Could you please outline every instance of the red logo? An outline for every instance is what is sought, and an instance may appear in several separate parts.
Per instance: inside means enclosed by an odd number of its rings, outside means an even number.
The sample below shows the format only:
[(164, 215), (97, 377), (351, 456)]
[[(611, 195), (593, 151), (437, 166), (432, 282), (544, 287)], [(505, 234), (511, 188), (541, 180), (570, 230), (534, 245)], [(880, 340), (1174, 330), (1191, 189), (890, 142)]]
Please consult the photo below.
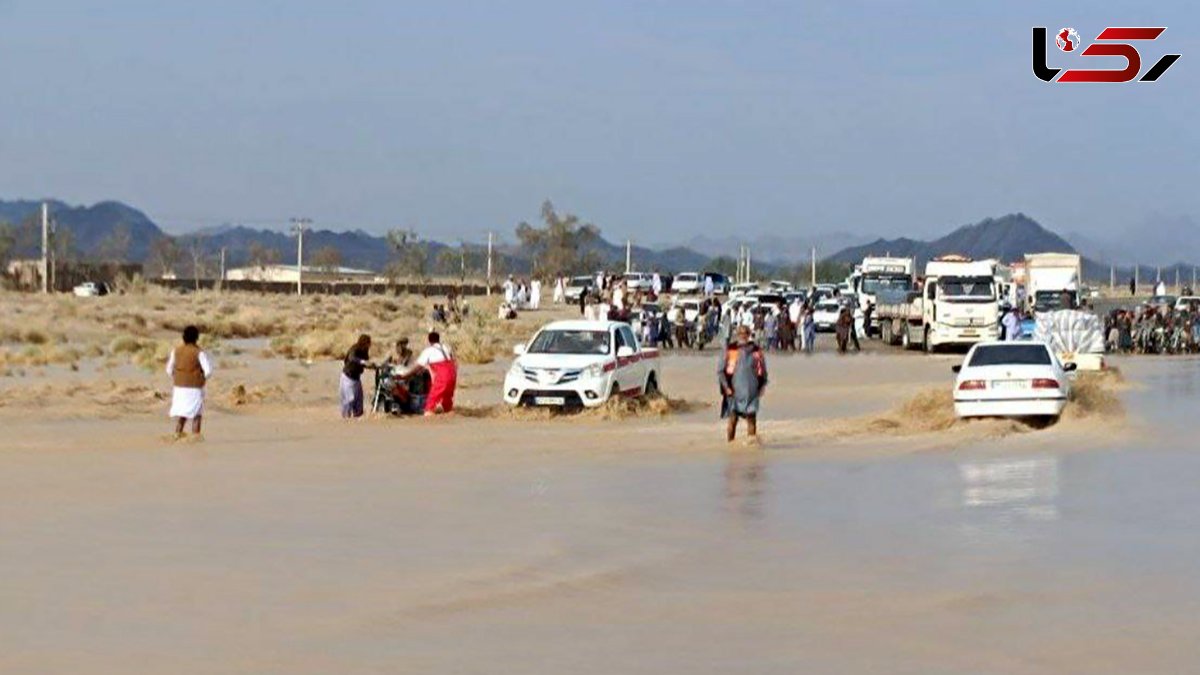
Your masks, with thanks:
[[(1107, 69), (1069, 69), (1064, 72), (1058, 68), (1050, 68), (1046, 65), (1047, 49), (1047, 31), (1045, 27), (1033, 27), (1033, 69), (1035, 76), (1047, 82), (1068, 82), (1105, 82), (1120, 83), (1135, 80), (1141, 71), (1141, 55), (1129, 41), (1154, 41), (1165, 31), (1166, 27), (1108, 27), (1097, 36), (1095, 42), (1081, 51), (1080, 56), (1119, 56), (1127, 62), (1125, 68), (1117, 70)], [(1168, 54), (1161, 57), (1138, 81), (1144, 82), (1155, 82), (1182, 55), (1178, 54)], [(1064, 28), (1055, 35), (1056, 46), (1065, 53), (1076, 52), (1080, 44), (1079, 35), (1073, 28)]]
[(1074, 51), (1080, 43), (1079, 35), (1075, 29), (1068, 27), (1061, 30), (1056, 37), (1056, 45), (1061, 51), (1068, 52)]

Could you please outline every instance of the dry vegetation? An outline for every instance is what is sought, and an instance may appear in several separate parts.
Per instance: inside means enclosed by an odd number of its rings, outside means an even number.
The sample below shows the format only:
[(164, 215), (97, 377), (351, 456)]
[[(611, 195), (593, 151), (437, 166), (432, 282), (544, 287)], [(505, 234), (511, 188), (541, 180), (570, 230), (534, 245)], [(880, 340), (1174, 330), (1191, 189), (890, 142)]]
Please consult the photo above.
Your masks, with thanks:
[[(202, 345), (213, 354), (222, 354), (228, 340), (263, 339), (270, 349), (258, 349), (259, 355), (305, 361), (339, 358), (361, 332), (374, 336), (376, 353), (384, 353), (399, 337), (409, 337), (414, 349), (424, 345), (424, 335), (433, 327), (429, 315), (434, 298), (379, 296), (302, 296), (202, 292), (184, 295), (134, 283), (126, 294), (95, 298), (77, 298), (65, 295), (46, 296), (0, 292), (0, 304), (6, 309), (0, 316), (0, 376), (24, 374), (25, 369), (59, 365), (74, 369), (89, 359), (109, 368), (129, 363), (150, 370), (161, 367), (184, 326), (195, 323), (202, 331)], [(470, 298), (471, 314), (460, 324), (437, 327), (462, 362), (470, 364), (490, 363), (517, 341), (528, 336), (540, 319), (528, 318), (506, 322), (495, 319), (496, 299)], [(229, 352), (241, 353), (241, 347), (228, 347)]]

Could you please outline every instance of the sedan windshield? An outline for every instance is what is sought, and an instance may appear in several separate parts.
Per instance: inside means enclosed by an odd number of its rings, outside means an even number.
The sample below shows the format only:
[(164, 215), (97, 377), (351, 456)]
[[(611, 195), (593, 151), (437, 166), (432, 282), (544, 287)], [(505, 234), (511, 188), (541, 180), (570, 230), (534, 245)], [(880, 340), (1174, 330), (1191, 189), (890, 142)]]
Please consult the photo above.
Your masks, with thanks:
[(606, 355), (610, 353), (609, 335), (608, 331), (584, 330), (546, 330), (539, 333), (528, 347), (527, 353), (542, 354), (591, 354)]
[(1051, 365), (1051, 360), (1049, 352), (1045, 346), (1040, 344), (1019, 344), (1017, 345), (997, 345), (981, 346), (976, 348), (970, 362), (970, 367), (987, 366), (1020, 365)]

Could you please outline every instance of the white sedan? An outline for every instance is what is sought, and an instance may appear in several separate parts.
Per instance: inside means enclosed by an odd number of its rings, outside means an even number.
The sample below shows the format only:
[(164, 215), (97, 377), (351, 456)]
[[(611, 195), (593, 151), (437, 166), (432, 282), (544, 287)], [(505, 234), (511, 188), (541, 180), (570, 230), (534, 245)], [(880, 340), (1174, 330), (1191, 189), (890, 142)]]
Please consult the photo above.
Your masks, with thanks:
[(504, 402), (513, 406), (550, 406), (564, 408), (595, 407), (604, 404), (610, 397), (647, 395), (658, 392), (659, 379), (658, 350), (640, 346), (629, 324), (609, 321), (559, 321), (543, 326), (528, 344), (515, 345), (514, 352), (517, 356), (505, 378), (503, 389)]
[(1011, 341), (1007, 342), (985, 342), (974, 345), (967, 354), (962, 365), (952, 367), (957, 374), (954, 392), (954, 405), (957, 417), (1059, 417), (1070, 395), (1070, 383), (1068, 374), (1076, 368), (1074, 363), (1062, 364), (1046, 343), (1033, 341)]

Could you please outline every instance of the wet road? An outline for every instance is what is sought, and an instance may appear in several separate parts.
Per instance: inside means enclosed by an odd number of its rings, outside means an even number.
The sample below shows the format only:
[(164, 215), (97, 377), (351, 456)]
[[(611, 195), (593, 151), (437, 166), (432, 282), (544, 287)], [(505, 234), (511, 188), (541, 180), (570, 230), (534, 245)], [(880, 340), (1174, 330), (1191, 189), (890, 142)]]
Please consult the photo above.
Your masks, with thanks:
[[(627, 453), (559, 458), (550, 447), (520, 461), (506, 460), (504, 445), (522, 440), (499, 437), (465, 461), (437, 465), (424, 448), (330, 448), (302, 437), (276, 446), (215, 446), (198, 455), (157, 451), (56, 456), (13, 452), (0, 483), (9, 496), (0, 527), (0, 672), (345, 673), (389, 672), (458, 673), (1191, 673), (1200, 661), (1200, 583), (1197, 579), (1200, 466), (1193, 421), (1200, 397), (1200, 360), (1140, 359), (1121, 363), (1133, 385), (1124, 396), (1136, 433), (1092, 448), (1054, 446), (1033, 433), (918, 455), (820, 460), (800, 452)], [(531, 436), (525, 445), (562, 438), (561, 428)]]

